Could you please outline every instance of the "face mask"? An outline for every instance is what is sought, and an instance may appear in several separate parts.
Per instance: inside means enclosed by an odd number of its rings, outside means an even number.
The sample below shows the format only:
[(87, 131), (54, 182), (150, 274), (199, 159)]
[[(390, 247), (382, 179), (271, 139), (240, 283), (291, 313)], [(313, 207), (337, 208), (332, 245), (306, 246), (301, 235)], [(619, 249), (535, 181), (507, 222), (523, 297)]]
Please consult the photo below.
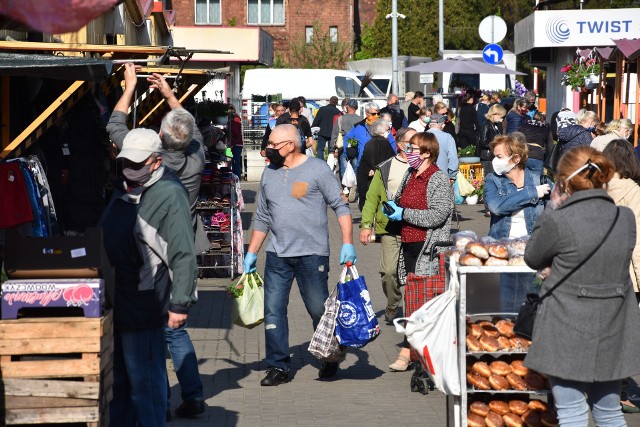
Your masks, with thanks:
[(373, 124), (377, 119), (378, 121), (379, 116), (367, 116), (366, 121), (367, 124), (369, 125)]
[(142, 165), (130, 162), (127, 162), (127, 166), (123, 167), (122, 172), (123, 175), (129, 184), (133, 186), (137, 186), (144, 185), (150, 179), (153, 172), (151, 169), (152, 165)]
[(428, 116), (424, 117), (421, 120), (426, 124), (430, 123), (430, 117)]
[(492, 165), (495, 173), (499, 175), (503, 175), (511, 171), (515, 166), (515, 165), (508, 163), (511, 157), (505, 158), (499, 158), (495, 157), (492, 161)]
[(424, 161), (425, 160), (419, 156), (421, 155), (417, 152), (413, 152), (409, 153), (406, 153), (407, 161), (411, 168), (418, 170), (420, 166), (421, 166)]
[(269, 111), (269, 116), (274, 116), (275, 114), (275, 112), (273, 111)]
[(388, 138), (389, 134), (389, 132), (385, 132), (383, 135), (385, 139)]
[(588, 130), (588, 131), (592, 133), (595, 133), (596, 129), (596, 126), (592, 126), (586, 129)]
[(279, 149), (271, 148), (269, 147), (265, 149), (265, 155), (272, 165), (273, 165), (278, 168), (282, 167), (283, 163), (284, 163), (285, 157), (280, 154)]
[(495, 123), (502, 123), (503, 121), (503, 119), (501, 118), (497, 119), (496, 118)]

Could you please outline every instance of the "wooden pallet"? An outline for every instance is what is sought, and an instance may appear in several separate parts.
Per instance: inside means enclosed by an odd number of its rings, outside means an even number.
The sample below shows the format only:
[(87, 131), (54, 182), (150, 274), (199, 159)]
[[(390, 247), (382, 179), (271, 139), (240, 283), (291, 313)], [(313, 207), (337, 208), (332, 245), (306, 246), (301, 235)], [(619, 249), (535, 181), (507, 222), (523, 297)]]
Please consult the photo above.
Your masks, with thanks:
[(87, 423), (93, 427), (107, 424), (108, 405), (112, 398), (112, 365), (113, 343), (112, 312), (108, 311), (106, 315), (100, 318), (67, 317), (21, 319), (0, 321), (0, 406), (4, 411), (4, 424)]

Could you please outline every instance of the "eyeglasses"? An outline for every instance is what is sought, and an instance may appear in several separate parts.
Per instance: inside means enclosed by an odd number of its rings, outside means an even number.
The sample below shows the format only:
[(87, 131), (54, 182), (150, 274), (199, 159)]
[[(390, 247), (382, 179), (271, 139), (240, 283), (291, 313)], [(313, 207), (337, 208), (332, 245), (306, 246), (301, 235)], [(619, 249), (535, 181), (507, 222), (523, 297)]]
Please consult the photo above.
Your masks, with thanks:
[(294, 142), (290, 140), (284, 140), (286, 141), (276, 142), (278, 143), (270, 142), (267, 145), (268, 148), (278, 148), (284, 144), (290, 142)]
[(365, 114), (372, 116), (380, 116), (380, 113), (378, 112), (368, 112)]

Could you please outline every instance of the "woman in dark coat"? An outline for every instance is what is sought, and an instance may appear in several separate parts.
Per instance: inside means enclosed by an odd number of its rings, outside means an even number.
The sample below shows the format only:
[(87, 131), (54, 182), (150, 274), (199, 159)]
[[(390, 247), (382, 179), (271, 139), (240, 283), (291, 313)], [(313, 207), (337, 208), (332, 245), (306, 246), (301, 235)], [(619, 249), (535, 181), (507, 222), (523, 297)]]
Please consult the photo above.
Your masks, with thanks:
[(558, 130), (558, 143), (561, 144), (561, 154), (573, 148), (581, 146), (589, 146), (593, 141), (596, 129), (596, 126), (600, 121), (596, 113), (582, 108), (577, 114), (576, 119), (577, 124), (570, 125)]
[(476, 111), (473, 104), (474, 99), (472, 93), (468, 93), (463, 97), (461, 106), (457, 118), (459, 126), (458, 135), (458, 145), (460, 148), (464, 148), (468, 146), (474, 146), (476, 143), (476, 134), (479, 130)]
[[(531, 268), (540, 270), (550, 266), (550, 271), (539, 294), (544, 294), (562, 279), (567, 278), (539, 305), (533, 333), (533, 343), (524, 361), (527, 367), (547, 375), (551, 385), (560, 425), (588, 426), (590, 406), (596, 426), (626, 426), (620, 406), (620, 380), (640, 373), (640, 313), (631, 282), (629, 266), (636, 239), (635, 216), (629, 208), (616, 206), (603, 187), (609, 182), (614, 173), (614, 166), (601, 152), (587, 146), (573, 149), (565, 153), (558, 165), (557, 183), (551, 198), (557, 208), (545, 210), (538, 218), (525, 251), (525, 261)], [(583, 264), (588, 255), (597, 248), (596, 252)], [(612, 224), (611, 234), (606, 236)], [(579, 265), (578, 269), (569, 275)]]
[[(493, 141), (495, 137), (502, 134), (502, 122), (506, 113), (505, 108), (499, 104), (493, 104), (489, 109), (485, 116), (486, 120), (482, 128), (478, 141), (476, 152), (480, 158), (483, 169), (483, 176), (486, 177), (493, 172), (492, 161), (494, 157), (490, 147), (491, 142)], [(491, 216), (486, 203), (486, 198), (484, 198), (485, 212), (485, 216), (489, 217)]]
[(389, 126), (386, 120), (379, 119), (372, 124), (371, 131), (372, 138), (365, 144), (363, 153), (356, 174), (359, 199), (358, 205), (361, 212), (366, 200), (366, 195), (374, 175), (376, 166), (386, 160), (392, 157), (396, 154), (387, 138), (389, 130)]
[(543, 113), (536, 111), (532, 119), (525, 122), (517, 131), (522, 133), (526, 139), (526, 143), (529, 149), (529, 156), (526, 167), (539, 175), (543, 174), (545, 157), (551, 153), (554, 143), (549, 125), (545, 121), (545, 117)]

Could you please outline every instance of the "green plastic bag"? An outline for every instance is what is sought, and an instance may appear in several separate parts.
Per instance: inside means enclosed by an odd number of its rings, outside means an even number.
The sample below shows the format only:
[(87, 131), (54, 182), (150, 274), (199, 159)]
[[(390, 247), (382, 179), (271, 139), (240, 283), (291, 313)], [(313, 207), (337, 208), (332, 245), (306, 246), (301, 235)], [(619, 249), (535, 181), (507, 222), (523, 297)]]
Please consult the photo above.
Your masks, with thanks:
[(461, 172), (458, 172), (457, 178), (456, 180), (458, 184), (459, 190), (461, 195), (466, 197), (467, 196), (472, 195), (475, 189), (473, 186), (465, 177)]
[(236, 283), (231, 285), (229, 289), (230, 293), (233, 297), (232, 312), (233, 324), (250, 329), (260, 324), (264, 321), (264, 283), (262, 277), (257, 273), (244, 273)]

